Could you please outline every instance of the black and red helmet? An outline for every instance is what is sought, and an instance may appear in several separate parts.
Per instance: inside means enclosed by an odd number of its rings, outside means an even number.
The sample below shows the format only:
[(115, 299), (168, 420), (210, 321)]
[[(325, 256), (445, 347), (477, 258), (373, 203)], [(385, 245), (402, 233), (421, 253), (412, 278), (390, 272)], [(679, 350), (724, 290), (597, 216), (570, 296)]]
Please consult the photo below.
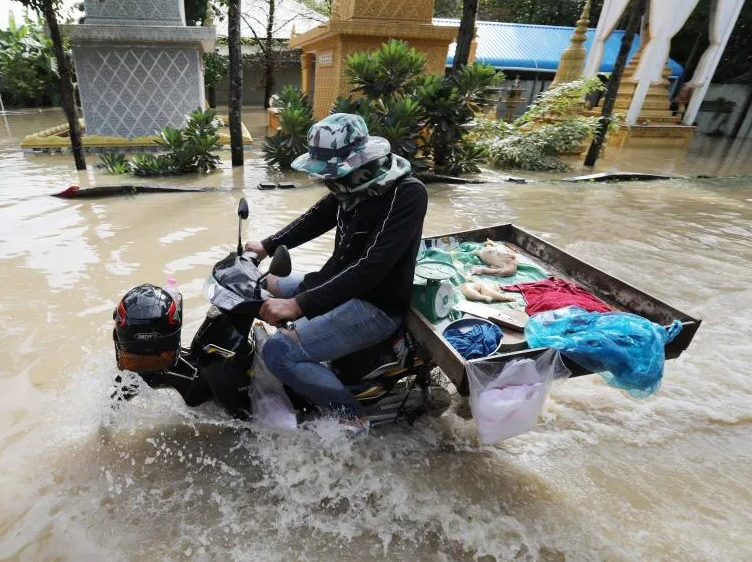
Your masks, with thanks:
[(113, 332), (119, 367), (139, 371), (130, 365), (124, 365), (120, 357), (137, 356), (162, 357), (169, 364), (161, 368), (166, 368), (177, 360), (180, 347), (180, 336), (182, 324), (182, 302), (175, 299), (167, 292), (161, 288), (150, 284), (145, 284), (136, 287), (127, 292), (118, 304), (113, 314), (115, 324)]

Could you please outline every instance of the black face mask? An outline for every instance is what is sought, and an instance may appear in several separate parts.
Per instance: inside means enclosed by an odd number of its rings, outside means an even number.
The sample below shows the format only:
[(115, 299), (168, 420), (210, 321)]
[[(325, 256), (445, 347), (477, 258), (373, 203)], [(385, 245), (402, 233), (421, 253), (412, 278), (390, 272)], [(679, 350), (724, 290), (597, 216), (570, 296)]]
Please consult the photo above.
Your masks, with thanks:
[(368, 163), (341, 178), (324, 180), (324, 184), (335, 196), (346, 211), (353, 209), (368, 198), (381, 195), (392, 189), (396, 181), (410, 172), (410, 164), (405, 160), (391, 154), (384, 157)]
[(341, 183), (341, 179), (338, 180), (327, 179), (323, 181), (325, 186), (336, 196), (338, 200), (345, 201), (354, 195), (350, 192), (345, 184)]
[(381, 159), (371, 162), (345, 176), (335, 179), (325, 179), (324, 183), (329, 190), (335, 195), (340, 202), (345, 202), (353, 200), (353, 198), (367, 196), (367, 194), (354, 192), (358, 187), (373, 178), (375, 173), (379, 172), (381, 165)]

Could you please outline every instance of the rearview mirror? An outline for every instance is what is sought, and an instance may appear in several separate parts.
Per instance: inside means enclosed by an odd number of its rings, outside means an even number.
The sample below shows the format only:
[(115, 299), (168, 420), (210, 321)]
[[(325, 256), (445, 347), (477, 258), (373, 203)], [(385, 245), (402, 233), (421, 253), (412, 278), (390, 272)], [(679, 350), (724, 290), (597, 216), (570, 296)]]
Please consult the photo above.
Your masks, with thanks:
[(238, 217), (242, 220), (246, 220), (249, 215), (249, 207), (247, 202), (245, 198), (241, 198), (238, 205), (237, 213)]
[(291, 260), (289, 252), (285, 246), (279, 246), (276, 250), (269, 266), (268, 272), (277, 277), (286, 277), (290, 275), (291, 271)]

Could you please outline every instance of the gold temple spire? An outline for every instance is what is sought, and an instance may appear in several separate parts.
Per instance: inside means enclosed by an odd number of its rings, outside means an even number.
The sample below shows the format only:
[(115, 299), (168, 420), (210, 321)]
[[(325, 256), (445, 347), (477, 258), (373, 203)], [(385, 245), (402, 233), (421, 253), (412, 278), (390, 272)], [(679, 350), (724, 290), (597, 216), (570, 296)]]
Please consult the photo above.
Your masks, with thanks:
[(590, 22), (590, 13), (592, 0), (587, 0), (579, 20), (576, 25), (574, 32), (570, 40), (570, 46), (563, 52), (557, 72), (551, 86), (557, 85), (577, 80), (581, 78), (587, 53), (584, 47)]

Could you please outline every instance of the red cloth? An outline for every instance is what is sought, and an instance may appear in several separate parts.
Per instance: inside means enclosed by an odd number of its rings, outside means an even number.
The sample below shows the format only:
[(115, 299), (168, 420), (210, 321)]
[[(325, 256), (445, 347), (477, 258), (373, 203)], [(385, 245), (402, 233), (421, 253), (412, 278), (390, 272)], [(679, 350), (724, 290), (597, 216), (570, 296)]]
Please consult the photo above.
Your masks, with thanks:
[(546, 280), (501, 287), (506, 291), (521, 292), (527, 304), (525, 312), (529, 315), (571, 306), (579, 306), (591, 312), (609, 312), (614, 309), (574, 283), (567, 280), (552, 277)]

